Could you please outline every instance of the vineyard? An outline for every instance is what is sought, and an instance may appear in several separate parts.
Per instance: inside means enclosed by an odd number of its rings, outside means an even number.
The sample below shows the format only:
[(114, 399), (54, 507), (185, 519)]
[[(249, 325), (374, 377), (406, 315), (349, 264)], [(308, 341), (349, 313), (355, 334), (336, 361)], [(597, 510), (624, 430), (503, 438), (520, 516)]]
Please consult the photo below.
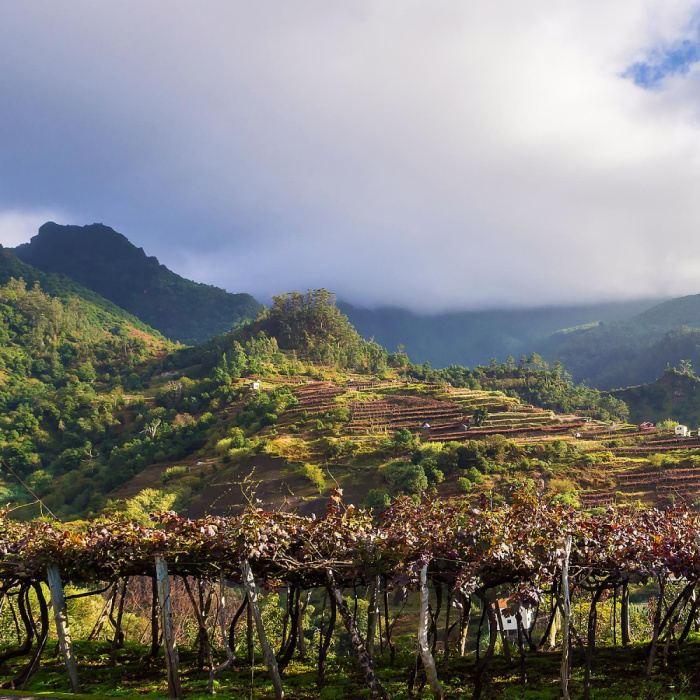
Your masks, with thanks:
[[(249, 641), (255, 633), (276, 698), (284, 698), (285, 672), (294, 657), (307, 653), (303, 609), (313, 595), (324, 598), (316, 642), (317, 685), (323, 687), (335, 625), (342, 623), (370, 698), (389, 697), (375, 663), (379, 654), (396, 654), (395, 628), (403, 607), (390, 615), (388, 596), (417, 596), (418, 607), (401, 629), (413, 628), (415, 656), (406, 672), (409, 693), (425, 685), (436, 698), (447, 697), (443, 687), (452, 661), (475, 649), (469, 690), (476, 699), (482, 695), (497, 646), (515, 674), (527, 678), (528, 659), (547, 644), (561, 654), (561, 674), (553, 679), (567, 698), (574, 658), (583, 665), (580, 691), (588, 698), (592, 687), (592, 671), (603, 632), (597, 616), (607, 596), (621, 603), (613, 608), (614, 643), (630, 644), (630, 592), (634, 586), (652, 584), (657, 593), (651, 608), (650, 640), (637, 672), (650, 679), (683, 651), (698, 616), (700, 568), (699, 519), (683, 508), (659, 510), (610, 509), (600, 515), (589, 515), (528, 491), (513, 494), (512, 505), (491, 509), (484, 500), (479, 507), (399, 498), (376, 518), (372, 512), (344, 505), (337, 491), (321, 519), (250, 507), (238, 517), (185, 520), (170, 512), (154, 516), (146, 527), (123, 518), (91, 524), (84, 529), (46, 522), (22, 523), (3, 518), (0, 533), (0, 595), (15, 619), (16, 643), (0, 652), (4, 688), (22, 688), (40, 666), (54, 627), (72, 691), (77, 693), (87, 679), (74, 654), (64, 583), (84, 588), (77, 596), (101, 595), (106, 603), (94, 626), (112, 624), (112, 651), (104, 663), (115, 664), (117, 647), (124, 642), (123, 611), (128, 588), (151, 581), (149, 664), (156, 664), (162, 648), (169, 696), (183, 696), (183, 675), (173, 625), (173, 606), (183, 607), (175, 592), (187, 599), (198, 635), (199, 671), (187, 670), (188, 678), (199, 673), (208, 679), (209, 691), (226, 690), (227, 673), (240, 662), (233, 650), (239, 624), (246, 626)], [(261, 614), (261, 598), (280, 589), (286, 591), (284, 631), (275, 651)], [(358, 618), (357, 587), (370, 591), (365, 621)], [(515, 620), (515, 637), (508, 637), (504, 620)], [(574, 605), (587, 611), (574, 617)], [(478, 626), (470, 617), (478, 610)], [(13, 660), (13, 675), (5, 669)]]
[(444, 401), (440, 401), (428, 398), (409, 396), (391, 396), (385, 399), (355, 402), (350, 405), (351, 419), (346, 428), (352, 432), (363, 432), (377, 428), (394, 430), (405, 428), (416, 430), (428, 423), (428, 428), (432, 424), (455, 420), (463, 418), (463, 412), (459, 405)]
[(304, 411), (310, 415), (321, 414), (332, 410), (337, 407), (335, 398), (342, 393), (342, 389), (330, 382), (312, 382), (293, 392), (298, 401), (298, 405), (296, 409), (299, 412)]

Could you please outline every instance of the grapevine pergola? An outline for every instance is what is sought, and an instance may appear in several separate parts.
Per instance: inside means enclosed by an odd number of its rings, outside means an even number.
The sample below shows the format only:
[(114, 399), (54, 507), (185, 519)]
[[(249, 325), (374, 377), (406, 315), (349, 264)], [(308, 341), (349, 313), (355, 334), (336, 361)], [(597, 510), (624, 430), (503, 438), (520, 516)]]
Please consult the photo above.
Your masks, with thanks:
[[(665, 643), (665, 652), (684, 611), (689, 613), (679, 641), (686, 638), (700, 602), (695, 592), (700, 574), (699, 517), (682, 508), (659, 510), (612, 508), (599, 515), (586, 514), (556, 502), (554, 498), (524, 491), (513, 494), (511, 505), (492, 509), (485, 500), (477, 507), (400, 498), (377, 517), (370, 511), (343, 505), (340, 492), (334, 492), (324, 517), (265, 511), (252, 505), (237, 517), (188, 520), (171, 513), (153, 515), (147, 528), (125, 518), (93, 523), (81, 531), (53, 522), (20, 523), (0, 513), (0, 598), (15, 595), (25, 635), (21, 644), (0, 654), (0, 662), (26, 655), (29, 663), (7, 685), (23, 684), (38, 666), (47, 639), (49, 608), (40, 584), (48, 584), (55, 623), (72, 688), (77, 693), (79, 679), (72, 648), (62, 581), (116, 590), (131, 577), (144, 576), (153, 579), (153, 646), (158, 653), (160, 622), (171, 696), (180, 697), (177, 648), (173, 638), (169, 578), (175, 575), (219, 585), (221, 634), (228, 661), (215, 668), (209, 648), (211, 690), (215, 676), (234, 661), (226, 625), (225, 592), (228, 585), (242, 585), (247, 594), (233, 618), (234, 626), (246, 604), (251, 612), (277, 698), (283, 698), (282, 673), (294, 654), (299, 634), (298, 612), (302, 591), (325, 590), (331, 605), (331, 621), (320, 643), (319, 674), (321, 681), (337, 613), (347, 629), (361, 671), (374, 698), (388, 697), (373, 666), (373, 641), (363, 640), (342, 591), (363, 584), (378, 601), (380, 590), (398, 589), (420, 591), (420, 613), (417, 628), (417, 651), (434, 697), (444, 696), (433, 656), (438, 636), (437, 619), (444, 608), (444, 652), (447, 657), (449, 632), (457, 625), (463, 649), (473, 597), (481, 602), (482, 614), (479, 635), (488, 619), (488, 646), (475, 667), (474, 694), (480, 696), (484, 671), (493, 654), (500, 633), (508, 651), (498, 597), (509, 598), (509, 610), (517, 619), (517, 641), (523, 670), (528, 650), (538, 648), (522, 620), (525, 608), (545, 611), (549, 631), (558, 611), (565, 618), (561, 683), (566, 698), (571, 659), (569, 647), (576, 643), (585, 651), (587, 696), (596, 638), (597, 607), (605, 591), (621, 592), (623, 643), (630, 583), (655, 580), (663, 597), (669, 580), (683, 583), (665, 609), (657, 603), (646, 671), (650, 676), (659, 643)], [(287, 588), (290, 626), (277, 655), (270, 648), (257, 604), (257, 589)], [(576, 596), (590, 598), (587, 630), (574, 628), (570, 601)], [(201, 610), (186, 583), (203, 638), (208, 637)], [(370, 630), (381, 616), (377, 602), (370, 606)], [(30, 591), (34, 591), (39, 610), (35, 617), (30, 608)], [(438, 594), (435, 611), (428, 604), (430, 587)], [(450, 610), (459, 610), (458, 620), (450, 626)], [(387, 611), (385, 629), (389, 644), (391, 631)], [(543, 605), (548, 595), (554, 605)]]

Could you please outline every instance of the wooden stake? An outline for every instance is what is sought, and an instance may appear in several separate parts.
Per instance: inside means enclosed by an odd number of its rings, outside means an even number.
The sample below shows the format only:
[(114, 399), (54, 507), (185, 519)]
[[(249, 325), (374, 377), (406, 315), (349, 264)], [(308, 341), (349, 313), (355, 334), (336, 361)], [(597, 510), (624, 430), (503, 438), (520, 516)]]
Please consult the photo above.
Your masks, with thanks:
[(182, 693), (179, 676), (179, 655), (175, 640), (170, 592), (167, 563), (161, 555), (157, 555), (155, 559), (158, 596), (161, 612), (161, 624), (163, 632), (163, 639), (168, 682), (168, 690), (171, 698), (182, 698)]
[(221, 571), (219, 581), (219, 596), (220, 600), (219, 613), (219, 621), (222, 638), (222, 644), (228, 658), (223, 663), (216, 667), (210, 669), (208, 689), (208, 694), (215, 695), (214, 685), (214, 681), (217, 675), (234, 663), (235, 659), (234, 654), (229, 644), (226, 622), (226, 583), (224, 573)]
[(374, 580), (370, 587), (369, 592), (368, 621), (367, 628), (366, 649), (370, 659), (374, 659), (375, 653), (375, 643), (377, 623), (379, 615), (378, 599), (380, 583), (379, 582), (379, 575)]
[(361, 671), (370, 690), (370, 697), (374, 700), (388, 700), (388, 696), (375, 672), (372, 661), (368, 655), (352, 615), (344, 598), (336, 582), (332, 570), (326, 569), (329, 593), (335, 598), (337, 609), (350, 636), (350, 640), (353, 648)]
[(80, 693), (77, 667), (72, 646), (72, 641), (68, 621), (65, 597), (58, 567), (54, 563), (47, 568), (47, 580), (50, 592), (59, 644), (61, 648), (72, 693)]
[(562, 591), (564, 615), (561, 670), (560, 670), (562, 697), (565, 700), (569, 700), (570, 696), (568, 691), (569, 661), (571, 614), (571, 604), (569, 586), (569, 565), (572, 543), (572, 538), (569, 534), (565, 540), (564, 555), (564, 561), (562, 571)]
[(248, 598), (248, 606), (253, 615), (259, 640), (262, 648), (264, 658), (273, 686), (276, 700), (284, 700), (284, 692), (276, 660), (268, 641), (265, 631), (258, 603), (258, 599), (254, 577), (248, 561), (244, 560), (241, 565), (241, 569), (243, 576), (243, 581)]
[(437, 675), (437, 671), (435, 662), (430, 650), (428, 639), (429, 617), (429, 592), (427, 584), (427, 564), (421, 569), (420, 580), (420, 617), (418, 635), (418, 643), (420, 655), (433, 696), (437, 699), (442, 700), (444, 696), (443, 690)]

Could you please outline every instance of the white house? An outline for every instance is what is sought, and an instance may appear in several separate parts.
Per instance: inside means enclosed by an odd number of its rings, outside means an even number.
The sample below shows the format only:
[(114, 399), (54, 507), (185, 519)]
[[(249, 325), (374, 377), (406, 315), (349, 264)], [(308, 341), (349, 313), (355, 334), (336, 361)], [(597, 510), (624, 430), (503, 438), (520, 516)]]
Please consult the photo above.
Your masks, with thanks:
[[(508, 606), (507, 600), (499, 600), (498, 603), (502, 615), (504, 630), (507, 633), (512, 633), (517, 634), (517, 619), (515, 615), (507, 615), (505, 611)], [(520, 610), (523, 626), (525, 630), (529, 630), (532, 626), (534, 615), (533, 609), (521, 608)]]
[(256, 380), (253, 381), (249, 383), (249, 388), (254, 391), (260, 391), (260, 381)]
[(689, 433), (688, 428), (687, 426), (683, 425), (677, 425), (674, 430), (676, 436), (685, 437), (687, 437)]

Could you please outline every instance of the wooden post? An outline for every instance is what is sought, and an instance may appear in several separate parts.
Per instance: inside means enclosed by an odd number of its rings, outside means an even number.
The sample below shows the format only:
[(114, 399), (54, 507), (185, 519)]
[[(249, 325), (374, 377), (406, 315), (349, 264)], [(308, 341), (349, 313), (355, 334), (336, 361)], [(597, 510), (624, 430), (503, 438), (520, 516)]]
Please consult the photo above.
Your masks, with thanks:
[(562, 699), (569, 700), (570, 696), (568, 690), (570, 636), (571, 616), (571, 606), (569, 586), (569, 563), (572, 545), (572, 538), (569, 534), (565, 540), (564, 555), (564, 561), (562, 571), (562, 591), (564, 615), (561, 669), (560, 668)]
[(273, 686), (276, 700), (284, 700), (284, 692), (276, 660), (268, 641), (265, 632), (261, 614), (258, 604), (258, 599), (254, 577), (248, 561), (244, 560), (241, 565), (241, 569), (243, 576), (243, 582), (247, 593), (249, 610), (251, 611), (255, 621), (258, 636), (262, 649), (264, 658)]
[(161, 609), (161, 624), (163, 632), (163, 639), (168, 682), (169, 697), (181, 699), (182, 695), (179, 676), (179, 655), (175, 640), (170, 593), (170, 588), (167, 563), (161, 555), (156, 555), (155, 560), (159, 604)]
[(461, 602), (460, 615), (460, 655), (465, 656), (468, 651), (468, 630), (471, 612), (471, 596), (460, 593)]
[(452, 605), (453, 596), (448, 584), (447, 589), (447, 596), (446, 617), (443, 640), (443, 671), (446, 676), (449, 672), (449, 637), (451, 629), (450, 624), (450, 616)]
[(337, 609), (350, 636), (350, 640), (355, 652), (359, 667), (370, 690), (370, 697), (374, 700), (388, 700), (388, 696), (375, 672), (372, 661), (368, 655), (352, 615), (344, 598), (335, 580), (332, 570), (328, 569), (326, 571), (329, 592), (335, 599)]
[(378, 596), (379, 594), (379, 576), (376, 576), (369, 589), (368, 621), (367, 626), (366, 649), (370, 659), (374, 659), (375, 653), (375, 645), (377, 622), (379, 614)]
[(547, 636), (549, 648), (553, 650), (556, 645), (556, 637), (560, 627), (560, 615), (558, 607), (555, 607), (552, 613), (552, 617), (550, 621), (549, 632)]
[(625, 581), (622, 585), (621, 600), (620, 626), (621, 640), (623, 646), (627, 646), (631, 643), (630, 634), (630, 625), (629, 614), (630, 608), (629, 581)]
[(220, 600), (219, 613), (219, 621), (222, 638), (222, 644), (228, 658), (223, 663), (216, 667), (211, 667), (209, 677), (208, 692), (211, 696), (215, 694), (214, 685), (214, 681), (217, 675), (234, 663), (235, 659), (234, 654), (229, 644), (226, 622), (226, 583), (224, 573), (221, 571), (219, 581), (219, 596)]
[(307, 651), (304, 626), (304, 619), (311, 596), (312, 591), (310, 589), (306, 594), (306, 596), (303, 604), (299, 609), (297, 626), (298, 628), (298, 644), (299, 656), (301, 660), (305, 660)]
[(47, 568), (47, 581), (49, 587), (58, 639), (62, 652), (72, 693), (80, 693), (77, 667), (73, 650), (67, 614), (67, 610), (65, 597), (58, 567), (54, 563)]
[(418, 643), (420, 656), (424, 666), (429, 684), (434, 697), (440, 700), (444, 697), (443, 689), (438, 678), (435, 661), (431, 653), (428, 641), (429, 615), (429, 592), (427, 584), (427, 564), (421, 569), (420, 580), (420, 616), (418, 634)]
[(498, 624), (498, 628), (501, 639), (504, 656), (507, 663), (511, 664), (511, 657), (508, 639), (505, 631), (503, 618), (498, 596), (498, 591), (494, 591), (495, 603), (495, 610)]

